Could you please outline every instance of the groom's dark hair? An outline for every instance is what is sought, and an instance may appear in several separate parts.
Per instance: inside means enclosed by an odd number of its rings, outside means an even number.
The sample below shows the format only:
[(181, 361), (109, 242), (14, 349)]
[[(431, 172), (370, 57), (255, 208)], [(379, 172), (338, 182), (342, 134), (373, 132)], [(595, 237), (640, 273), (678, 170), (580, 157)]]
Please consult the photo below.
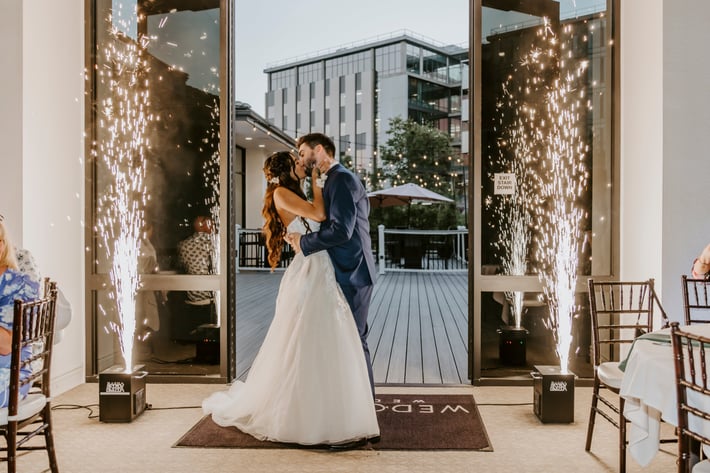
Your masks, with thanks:
[(318, 145), (322, 145), (325, 151), (330, 157), (334, 157), (335, 153), (335, 146), (333, 140), (325, 134), (316, 132), (304, 135), (297, 139), (296, 146), (298, 148), (303, 144), (305, 144), (311, 148), (314, 148)]

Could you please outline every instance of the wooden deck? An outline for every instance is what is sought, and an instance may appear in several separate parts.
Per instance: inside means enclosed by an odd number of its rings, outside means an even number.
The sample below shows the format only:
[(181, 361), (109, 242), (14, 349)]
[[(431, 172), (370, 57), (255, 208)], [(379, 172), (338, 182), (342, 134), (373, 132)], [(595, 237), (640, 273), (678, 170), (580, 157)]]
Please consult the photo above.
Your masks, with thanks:
[[(468, 384), (468, 317), (467, 273), (393, 272), (380, 276), (375, 287), (369, 315), (370, 334), (368, 338), (375, 380), (379, 384)], [(237, 274), (237, 311), (237, 377), (244, 379), (265, 336), (273, 315), (276, 296), (282, 273), (247, 271)]]

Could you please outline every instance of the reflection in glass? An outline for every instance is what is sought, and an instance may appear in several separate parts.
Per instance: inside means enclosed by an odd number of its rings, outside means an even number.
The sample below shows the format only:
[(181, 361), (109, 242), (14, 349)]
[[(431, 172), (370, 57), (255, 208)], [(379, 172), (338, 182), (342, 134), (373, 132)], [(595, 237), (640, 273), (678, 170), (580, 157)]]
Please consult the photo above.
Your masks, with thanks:
[[(141, 290), (136, 299), (136, 313), (140, 315), (133, 350), (133, 366), (142, 365), (144, 370), (153, 375), (178, 374), (185, 375), (219, 374), (219, 328), (213, 325), (216, 315), (216, 308), (214, 304), (199, 306), (191, 305), (186, 291), (163, 291)], [(106, 291), (96, 291), (96, 340), (98, 373), (121, 363), (119, 341), (107, 327), (116, 320), (115, 306)]]
[[(527, 331), (529, 353), (538, 364), (562, 364), (581, 376), (588, 367), (588, 319), (584, 294), (575, 294), (578, 276), (611, 275), (612, 117), (611, 94), (612, 66), (610, 2), (566, 1), (518, 2), (515, 10), (495, 9), (496, 2), (484, 2), (489, 7), (482, 7), (481, 70), (480, 89), (481, 135), (481, 274), (508, 277), (504, 291), (482, 294), (482, 369), (505, 376), (498, 353), (494, 354), (504, 327)], [(539, 288), (526, 275), (537, 275), (545, 291), (544, 304), (532, 305), (529, 288)]]
[[(142, 169), (142, 190), (133, 171), (128, 173), (131, 186), (128, 193), (143, 219), (135, 233), (133, 258), (137, 261), (140, 276), (173, 274), (220, 275), (219, 234), (221, 228), (219, 203), (220, 189), (220, 102), (221, 14), (219, 0), (207, 0), (198, 2), (94, 0), (92, 57), (95, 63), (92, 85), (94, 144), (92, 170), (92, 201), (97, 209), (93, 223), (95, 240), (93, 274), (107, 274), (114, 258), (113, 233), (105, 245), (101, 241), (101, 203), (120, 208), (110, 186), (119, 172), (105, 163), (106, 146), (116, 136), (108, 125), (113, 109), (131, 109), (136, 103), (129, 99), (140, 92), (145, 97), (144, 110), (143, 150), (127, 150), (127, 168)], [(136, 332), (134, 352), (138, 353), (150, 340), (161, 341), (160, 350), (180, 347), (185, 353), (160, 352), (158, 358), (172, 361), (203, 356), (199, 340), (218, 338), (219, 300), (217, 293), (202, 289), (211, 283), (191, 278), (195, 285), (193, 290), (167, 291), (140, 290), (135, 297)], [(106, 329), (116, 317), (116, 298), (110, 300), (106, 292), (99, 291), (93, 315), (96, 321), (94, 337), (98, 351), (97, 366), (100, 371), (116, 363), (116, 335)], [(115, 58), (134, 47), (142, 60), (140, 74), (125, 84), (125, 95), (112, 86), (112, 77), (128, 68), (119, 66)], [(138, 362), (152, 363), (151, 374), (166, 372), (149, 357)], [(125, 104), (116, 99), (129, 96)], [(218, 365), (210, 371), (218, 372)]]
[[(214, 251), (218, 250), (217, 237), (220, 228), (219, 215), (219, 78), (219, 2), (203, 2), (203, 9), (185, 11), (157, 6), (152, 2), (137, 2), (138, 12), (129, 10), (123, 2), (106, 0), (97, 2), (102, 8), (97, 8), (97, 51), (102, 51), (115, 41), (106, 31), (107, 19), (117, 23), (116, 11), (123, 17), (133, 14), (133, 21), (129, 21), (128, 34), (120, 41), (137, 43), (138, 35), (146, 40), (140, 42), (147, 62), (144, 86), (149, 96), (148, 114), (152, 119), (146, 131), (147, 149), (145, 155), (145, 182), (147, 201), (144, 208), (146, 225), (152, 227), (151, 241), (157, 251), (159, 270), (187, 272), (187, 267), (179, 261), (177, 251), (178, 243), (192, 236), (194, 220), (199, 217), (211, 219)], [(97, 115), (102, 116), (105, 112), (100, 104), (110, 93), (107, 82), (100, 75), (96, 85)], [(97, 163), (96, 178), (96, 200), (100, 199), (109, 180), (108, 170)], [(210, 274), (218, 274), (219, 254), (214, 254)], [(97, 272), (103, 273), (108, 270), (99, 251)], [(97, 53), (97, 71), (106, 68), (104, 56)], [(99, 128), (97, 132), (99, 143), (105, 138), (106, 131)]]
[[(546, 204), (541, 201), (540, 178), (546, 171), (541, 164), (541, 158), (552, 141), (539, 134), (550, 125), (550, 117), (544, 114), (550, 97), (546, 94), (578, 64), (587, 64), (584, 74), (574, 85), (574, 98), (581, 98), (578, 113), (581, 132), (578, 137), (585, 149), (581, 163), (587, 174), (577, 202), (582, 209), (578, 274), (610, 274), (611, 153), (610, 106), (602, 106), (610, 99), (607, 89), (611, 76), (606, 74), (605, 62), (609, 61), (608, 18), (604, 10), (584, 10), (585, 15), (560, 18), (560, 12), (550, 11), (550, 23), (545, 28), (544, 17), (526, 13), (483, 8), (483, 26), (481, 99), (482, 103), (482, 263), (500, 266), (500, 274), (513, 274), (505, 268), (505, 262), (515, 250), (524, 252), (524, 274), (539, 274), (543, 262), (539, 258), (540, 235), (536, 219)], [(515, 176), (515, 196), (495, 187), (495, 179), (507, 175)], [(557, 37), (556, 54), (550, 50), (541, 31), (546, 30)], [(526, 231), (512, 231), (515, 225), (524, 227)], [(529, 241), (519, 238), (530, 233)]]
[[(523, 308), (521, 332), (513, 330), (514, 319), (511, 306), (504, 292), (482, 292), (481, 299), (481, 370), (484, 377), (524, 376), (527, 380), (534, 365), (559, 365), (559, 360), (555, 351), (555, 341), (554, 336), (548, 325), (549, 310), (542, 293), (523, 292)], [(586, 294), (578, 294), (577, 299), (580, 308), (572, 322), (572, 343), (569, 350), (570, 364), (569, 369), (579, 377), (593, 377), (593, 367), (591, 363), (591, 324)], [(511, 345), (506, 344), (506, 335), (511, 335), (509, 339), (519, 346), (524, 344), (524, 360), (519, 356), (520, 352), (514, 351), (512, 355), (505, 350), (511, 350)]]

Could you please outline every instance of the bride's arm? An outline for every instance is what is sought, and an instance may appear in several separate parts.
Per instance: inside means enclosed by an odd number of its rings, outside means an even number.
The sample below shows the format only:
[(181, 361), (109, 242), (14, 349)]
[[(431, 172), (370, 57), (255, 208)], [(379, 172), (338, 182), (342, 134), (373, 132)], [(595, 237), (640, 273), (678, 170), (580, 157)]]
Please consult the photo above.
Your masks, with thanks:
[(278, 187), (274, 192), (274, 202), (278, 210), (284, 210), (292, 214), (307, 218), (320, 222), (324, 221), (326, 217), (323, 203), (322, 190), (315, 185), (313, 186), (314, 196), (314, 202), (312, 203), (305, 200), (290, 190), (284, 187)]
[(313, 191), (313, 196), (314, 196), (312, 204), (313, 206), (322, 218), (314, 219), (320, 223), (326, 219), (325, 205), (324, 204), (322, 182), (319, 186), (318, 179), (320, 173), (316, 166), (314, 166), (312, 172), (311, 186)]

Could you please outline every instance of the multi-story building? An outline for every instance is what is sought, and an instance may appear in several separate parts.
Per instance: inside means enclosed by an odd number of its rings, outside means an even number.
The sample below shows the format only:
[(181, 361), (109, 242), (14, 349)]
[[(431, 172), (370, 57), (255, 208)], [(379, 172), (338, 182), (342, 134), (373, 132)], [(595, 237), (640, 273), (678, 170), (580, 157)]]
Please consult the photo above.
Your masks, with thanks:
[(266, 95), (266, 116), (269, 122), (294, 137), (317, 131), (332, 137), (336, 146), (336, 154), (341, 161), (352, 159), (352, 167), (364, 177), (371, 173), (376, 165), (378, 149), (386, 143), (389, 123), (392, 118), (399, 117), (429, 124), (449, 134), (455, 147), (461, 148), (461, 118), (462, 78), (467, 75), (468, 48), (440, 44), (405, 30), (303, 58), (272, 65), (265, 70), (268, 76), (268, 91)]

